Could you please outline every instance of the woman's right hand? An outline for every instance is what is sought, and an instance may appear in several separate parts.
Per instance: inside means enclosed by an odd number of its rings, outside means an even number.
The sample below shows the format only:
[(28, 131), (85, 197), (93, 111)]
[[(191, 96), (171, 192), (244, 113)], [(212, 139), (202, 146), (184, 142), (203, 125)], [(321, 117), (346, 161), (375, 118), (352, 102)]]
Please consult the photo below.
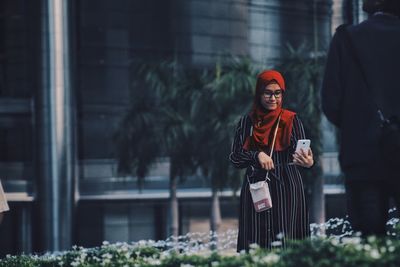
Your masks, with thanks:
[(258, 159), (260, 164), (262, 168), (269, 171), (269, 170), (274, 169), (274, 164), (272, 158), (267, 155), (266, 153), (262, 152), (261, 151), (258, 155)]

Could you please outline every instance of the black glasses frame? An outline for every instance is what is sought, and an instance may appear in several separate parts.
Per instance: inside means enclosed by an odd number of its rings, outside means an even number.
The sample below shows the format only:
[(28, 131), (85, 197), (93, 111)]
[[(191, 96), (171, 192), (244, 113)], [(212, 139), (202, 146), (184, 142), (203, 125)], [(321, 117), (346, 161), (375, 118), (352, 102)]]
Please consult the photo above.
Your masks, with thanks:
[(282, 90), (277, 90), (275, 91), (264, 91), (262, 94), (262, 96), (269, 99), (273, 96), (277, 99), (278, 99), (282, 96), (283, 92)]

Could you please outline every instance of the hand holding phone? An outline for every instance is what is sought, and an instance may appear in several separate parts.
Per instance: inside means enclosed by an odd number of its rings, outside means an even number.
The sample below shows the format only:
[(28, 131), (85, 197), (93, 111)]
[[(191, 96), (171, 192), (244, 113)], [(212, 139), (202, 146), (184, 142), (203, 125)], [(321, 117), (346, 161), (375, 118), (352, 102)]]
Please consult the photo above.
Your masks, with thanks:
[(295, 152), (293, 155), (293, 163), (300, 166), (309, 168), (310, 167), (314, 164), (313, 158), (313, 154), (311, 149), (310, 146), (311, 141), (308, 139), (299, 139), (297, 143)]

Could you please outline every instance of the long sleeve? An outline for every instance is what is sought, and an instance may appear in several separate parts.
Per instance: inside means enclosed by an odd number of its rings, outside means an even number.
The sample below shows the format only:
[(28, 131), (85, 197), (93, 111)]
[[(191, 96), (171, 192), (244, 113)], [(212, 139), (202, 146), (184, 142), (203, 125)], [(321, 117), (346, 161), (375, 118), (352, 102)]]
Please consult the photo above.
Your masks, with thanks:
[(321, 94), (322, 105), (322, 109), (328, 120), (334, 124), (335, 126), (340, 127), (341, 121), (343, 90), (341, 70), (342, 70), (341, 63), (341, 55), (340, 51), (343, 44), (343, 42), (340, 42), (340, 35), (338, 35), (339, 31), (337, 31), (333, 37), (330, 46), (328, 54), (324, 77), (323, 80)]
[(303, 125), (301, 121), (297, 115), (294, 117), (293, 124), (292, 132), (291, 136), (292, 140), (292, 145), (294, 151), (295, 148), (298, 140), (302, 139), (306, 139), (306, 137)]
[(240, 119), (240, 120), (236, 128), (235, 134), (231, 149), (231, 152), (229, 156), (229, 159), (233, 165), (237, 168), (245, 168), (249, 166), (258, 166), (258, 151), (247, 151), (243, 149), (243, 145), (246, 137), (247, 137), (245, 133), (247, 132), (245, 128), (248, 123), (249, 117), (245, 116)]

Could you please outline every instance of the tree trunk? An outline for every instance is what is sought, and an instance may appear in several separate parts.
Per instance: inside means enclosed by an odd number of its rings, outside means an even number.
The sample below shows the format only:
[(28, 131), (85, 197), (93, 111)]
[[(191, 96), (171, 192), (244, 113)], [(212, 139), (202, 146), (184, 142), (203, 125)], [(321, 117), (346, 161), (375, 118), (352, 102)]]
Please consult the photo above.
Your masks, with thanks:
[(178, 201), (176, 193), (177, 191), (177, 180), (175, 176), (171, 176), (170, 179), (169, 189), (170, 193), (170, 203), (169, 230), (169, 235), (171, 236), (177, 237), (179, 232), (178, 225), (179, 220), (178, 207)]
[[(218, 191), (216, 188), (212, 188), (212, 199), (211, 210), (211, 214), (210, 219), (211, 217), (210, 225), (212, 234), (211, 241), (216, 242), (218, 241), (216, 236), (215, 235), (217, 234), (221, 224), (221, 213), (219, 200)], [(216, 245), (213, 244), (211, 247), (213, 250), (216, 249)]]
[(212, 198), (211, 217), (211, 223), (210, 221), (211, 227), (211, 231), (218, 232), (221, 222), (221, 213), (219, 200), (218, 191), (217, 189), (212, 189)]
[(311, 197), (310, 218), (310, 222), (312, 223), (316, 223), (320, 224), (325, 222), (325, 199), (323, 191), (323, 181), (322, 176), (318, 176), (314, 181), (312, 186)]

